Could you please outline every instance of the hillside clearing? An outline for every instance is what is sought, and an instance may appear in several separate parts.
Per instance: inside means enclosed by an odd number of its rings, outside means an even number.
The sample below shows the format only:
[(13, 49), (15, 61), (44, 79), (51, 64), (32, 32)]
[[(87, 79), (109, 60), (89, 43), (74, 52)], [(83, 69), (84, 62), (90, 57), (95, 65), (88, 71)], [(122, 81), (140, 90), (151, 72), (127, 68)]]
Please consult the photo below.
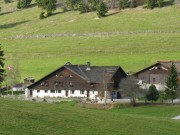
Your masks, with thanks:
[[(159, 60), (179, 60), (180, 54), (179, 55), (180, 49), (179, 45), (180, 41), (180, 24), (179, 26), (180, 19), (179, 15), (180, 13), (180, 9), (177, 5), (160, 8), (156, 8), (151, 10), (140, 8), (131, 9), (100, 19), (96, 19), (97, 17), (95, 12), (84, 14), (79, 14), (79, 12), (68, 12), (62, 13), (60, 9), (57, 10), (53, 16), (39, 21), (39, 15), (41, 9), (34, 7), (22, 10), (16, 10), (16, 2), (5, 4), (1, 2), (2, 11), (0, 14), (0, 37), (1, 43), (5, 52), (6, 66), (11, 64), (13, 59), (18, 59), (20, 63), (20, 69), (23, 78), (31, 76), (37, 79), (41, 78), (42, 76), (64, 64), (68, 61), (72, 62), (74, 64), (83, 64), (90, 60), (93, 65), (120, 65), (126, 72), (134, 72), (143, 68)], [(68, 36), (60, 36), (64, 34)]]

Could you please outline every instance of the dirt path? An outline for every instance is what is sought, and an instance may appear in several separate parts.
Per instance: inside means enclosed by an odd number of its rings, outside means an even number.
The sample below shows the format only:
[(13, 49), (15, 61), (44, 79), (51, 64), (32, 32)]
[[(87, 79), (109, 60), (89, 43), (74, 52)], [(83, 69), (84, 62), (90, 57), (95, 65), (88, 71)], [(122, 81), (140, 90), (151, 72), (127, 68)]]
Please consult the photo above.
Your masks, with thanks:
[(107, 36), (123, 35), (138, 34), (156, 34), (160, 33), (165, 34), (178, 34), (176, 33), (180, 34), (180, 31), (179, 30), (175, 31), (175, 30), (170, 31), (162, 30), (148, 30), (146, 31), (132, 31), (122, 32), (118, 31), (116, 32), (102, 32), (86, 33), (66, 33), (48, 34), (44, 34), (28, 35), (19, 35), (11, 37), (11, 39), (32, 39), (36, 38), (39, 39), (43, 38), (60, 37), (90, 37)]

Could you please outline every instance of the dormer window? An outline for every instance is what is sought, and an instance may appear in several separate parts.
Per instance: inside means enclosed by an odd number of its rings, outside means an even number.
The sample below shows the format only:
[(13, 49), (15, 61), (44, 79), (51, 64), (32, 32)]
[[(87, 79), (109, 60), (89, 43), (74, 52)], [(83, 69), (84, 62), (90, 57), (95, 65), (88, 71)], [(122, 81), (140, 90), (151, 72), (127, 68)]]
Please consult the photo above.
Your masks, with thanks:
[(70, 73), (69, 76), (69, 77), (73, 77)]

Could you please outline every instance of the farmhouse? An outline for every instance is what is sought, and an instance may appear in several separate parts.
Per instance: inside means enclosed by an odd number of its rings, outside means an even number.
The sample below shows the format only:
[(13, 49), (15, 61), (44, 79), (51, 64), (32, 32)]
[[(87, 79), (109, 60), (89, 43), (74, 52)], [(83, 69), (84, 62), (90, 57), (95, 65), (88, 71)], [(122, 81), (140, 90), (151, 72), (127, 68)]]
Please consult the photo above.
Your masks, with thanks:
[(92, 99), (96, 98), (97, 97), (104, 97), (104, 94), (108, 91), (112, 91), (108, 93), (111, 93), (114, 97), (115, 98), (119, 98), (121, 97), (120, 92), (116, 91), (119, 87), (120, 80), (128, 75), (126, 75), (126, 74), (121, 67), (117, 66), (91, 66), (89, 61), (88, 63), (87, 61), (87, 65), (73, 65), (69, 62), (63, 66), (53, 71), (41, 79), (37, 81), (31, 85), (29, 85), (25, 91), (26, 96), (37, 97), (64, 97), (62, 98), (71, 97), (86, 97)]
[(158, 62), (154, 64), (137, 72), (134, 74), (133, 75), (138, 78), (139, 82), (139, 83), (142, 87), (142, 88), (146, 89), (147, 88), (152, 84), (154, 84), (158, 90), (164, 90), (165, 88), (165, 84), (168, 74), (169, 74), (170, 66), (174, 63), (175, 66), (178, 73), (178, 78), (180, 81), (180, 61), (156, 61)]

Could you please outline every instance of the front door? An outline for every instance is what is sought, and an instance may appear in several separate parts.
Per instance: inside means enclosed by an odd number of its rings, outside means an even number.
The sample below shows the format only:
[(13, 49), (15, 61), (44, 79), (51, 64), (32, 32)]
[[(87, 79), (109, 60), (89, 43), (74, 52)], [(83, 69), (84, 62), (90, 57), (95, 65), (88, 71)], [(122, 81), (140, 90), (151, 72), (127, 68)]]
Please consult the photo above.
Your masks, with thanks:
[(89, 91), (87, 91), (87, 98), (89, 98)]
[(67, 98), (68, 96), (68, 92), (67, 90), (65, 94), (66, 96)]
[(33, 90), (30, 90), (30, 96), (33, 96)]

